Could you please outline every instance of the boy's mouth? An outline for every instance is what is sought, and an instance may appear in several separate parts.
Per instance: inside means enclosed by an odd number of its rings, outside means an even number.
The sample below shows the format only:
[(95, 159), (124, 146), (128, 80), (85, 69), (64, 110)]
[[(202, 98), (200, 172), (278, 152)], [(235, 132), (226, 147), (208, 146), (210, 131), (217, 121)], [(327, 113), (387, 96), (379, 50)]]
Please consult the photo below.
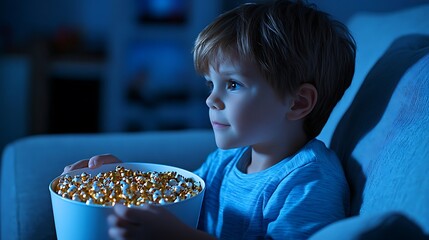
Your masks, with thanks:
[(219, 123), (221, 122), (212, 121), (212, 124), (213, 128), (218, 129), (222, 129), (226, 128), (230, 126), (229, 124)]

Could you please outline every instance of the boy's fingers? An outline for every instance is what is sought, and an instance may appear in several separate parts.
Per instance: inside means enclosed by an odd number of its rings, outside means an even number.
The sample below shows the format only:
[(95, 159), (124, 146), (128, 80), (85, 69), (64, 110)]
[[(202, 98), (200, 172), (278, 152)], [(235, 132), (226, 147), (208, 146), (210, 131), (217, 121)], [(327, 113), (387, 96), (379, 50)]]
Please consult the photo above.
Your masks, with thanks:
[(64, 174), (77, 169), (84, 168), (88, 167), (92, 169), (99, 167), (104, 164), (113, 163), (120, 163), (121, 161), (117, 158), (114, 156), (110, 154), (105, 154), (103, 155), (99, 155), (92, 157), (88, 160), (88, 159), (81, 160), (65, 167), (62, 174)]
[(143, 235), (138, 233), (143, 230), (141, 225), (130, 222), (114, 214), (110, 214), (112, 215), (109, 215), (107, 220), (109, 225), (109, 234), (111, 238), (116, 239), (120, 239), (124, 238), (129, 239), (138, 239), (142, 237)]
[(114, 227), (121, 227), (125, 226), (124, 221), (117, 217), (116, 215), (112, 214), (110, 215), (109, 215), (107, 219), (109, 226)]
[(95, 168), (96, 168), (104, 164), (113, 163), (120, 163), (121, 161), (117, 158), (114, 156), (110, 154), (104, 154), (102, 155), (98, 155), (90, 158), (88, 165), (88, 167), (92, 169)]
[(147, 219), (150, 218), (150, 214), (151, 214), (149, 207), (151, 206), (147, 205), (142, 205), (138, 207), (140, 208), (129, 208), (122, 204), (116, 204), (114, 207), (114, 211), (117, 216), (126, 220), (133, 223), (138, 223), (136, 224), (147, 222)]
[(116, 226), (118, 223), (118, 218), (113, 214), (112, 214), (108, 216), (107, 221), (110, 226)]
[(87, 167), (88, 165), (89, 160), (85, 159), (83, 160), (81, 160), (65, 167), (63, 171), (63, 175), (65, 173), (71, 172), (70, 171), (78, 169)]
[(108, 231), (110, 238), (115, 239), (124, 239), (128, 238), (127, 232), (126, 229), (122, 228), (114, 227), (110, 227)]

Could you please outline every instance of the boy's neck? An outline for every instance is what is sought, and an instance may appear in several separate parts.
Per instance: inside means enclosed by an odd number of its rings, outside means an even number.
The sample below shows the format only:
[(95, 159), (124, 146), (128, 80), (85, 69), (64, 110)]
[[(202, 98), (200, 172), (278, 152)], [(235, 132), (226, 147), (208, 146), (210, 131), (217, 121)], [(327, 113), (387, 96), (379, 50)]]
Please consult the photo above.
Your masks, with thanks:
[(279, 145), (273, 144), (268, 145), (270, 146), (251, 146), (252, 151), (251, 152), (251, 159), (249, 164), (247, 168), (247, 172), (248, 174), (262, 171), (271, 167), (288, 157), (289, 157), (297, 153), (308, 141), (308, 140), (304, 134), (300, 137), (295, 139), (291, 142), (286, 141), (278, 144)]

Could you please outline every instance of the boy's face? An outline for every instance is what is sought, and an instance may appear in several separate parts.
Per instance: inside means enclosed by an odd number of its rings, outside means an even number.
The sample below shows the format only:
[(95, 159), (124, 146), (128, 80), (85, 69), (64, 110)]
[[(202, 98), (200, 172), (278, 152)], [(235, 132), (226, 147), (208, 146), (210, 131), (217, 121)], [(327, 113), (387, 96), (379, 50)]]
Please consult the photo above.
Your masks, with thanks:
[(209, 108), (209, 115), (215, 135), (216, 142), (218, 147), (224, 149), (246, 146), (251, 146), (255, 147), (256, 145), (267, 146), (287, 137), (284, 130), (287, 132), (288, 121), (286, 115), (289, 110), (286, 98), (281, 100), (273, 89), (264, 78), (254, 63), (236, 58), (227, 58), (230, 56), (221, 58), (226, 60), (219, 61), (218, 68), (210, 67), (209, 74), (205, 76), (211, 92), (206, 101)]

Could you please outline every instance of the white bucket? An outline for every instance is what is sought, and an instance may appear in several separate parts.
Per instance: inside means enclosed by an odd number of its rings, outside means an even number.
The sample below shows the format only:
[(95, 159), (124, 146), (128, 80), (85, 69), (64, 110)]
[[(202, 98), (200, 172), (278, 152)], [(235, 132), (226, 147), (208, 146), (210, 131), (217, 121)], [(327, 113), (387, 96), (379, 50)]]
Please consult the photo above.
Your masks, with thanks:
[[(108, 215), (113, 214), (113, 208), (109, 206), (95, 205), (87, 205), (85, 203), (64, 198), (56, 193), (54, 190), (59, 180), (60, 176), (52, 181), (49, 186), (57, 237), (59, 240), (74, 239), (109, 239), (107, 219)], [(191, 172), (175, 167), (157, 164), (141, 163), (116, 163), (114, 164), (107, 164), (95, 169), (84, 168), (69, 172), (70, 177), (85, 172), (94, 176), (99, 173), (104, 173), (114, 170), (118, 165), (131, 170), (139, 170), (143, 172), (152, 171), (162, 172), (169, 171), (174, 171), (187, 178), (193, 178), (201, 183), (202, 191), (197, 195), (191, 198), (175, 203), (170, 203), (162, 206), (167, 209), (186, 224), (196, 229), (198, 223), (200, 211), (204, 195), (205, 187), (204, 181), (198, 176)]]

